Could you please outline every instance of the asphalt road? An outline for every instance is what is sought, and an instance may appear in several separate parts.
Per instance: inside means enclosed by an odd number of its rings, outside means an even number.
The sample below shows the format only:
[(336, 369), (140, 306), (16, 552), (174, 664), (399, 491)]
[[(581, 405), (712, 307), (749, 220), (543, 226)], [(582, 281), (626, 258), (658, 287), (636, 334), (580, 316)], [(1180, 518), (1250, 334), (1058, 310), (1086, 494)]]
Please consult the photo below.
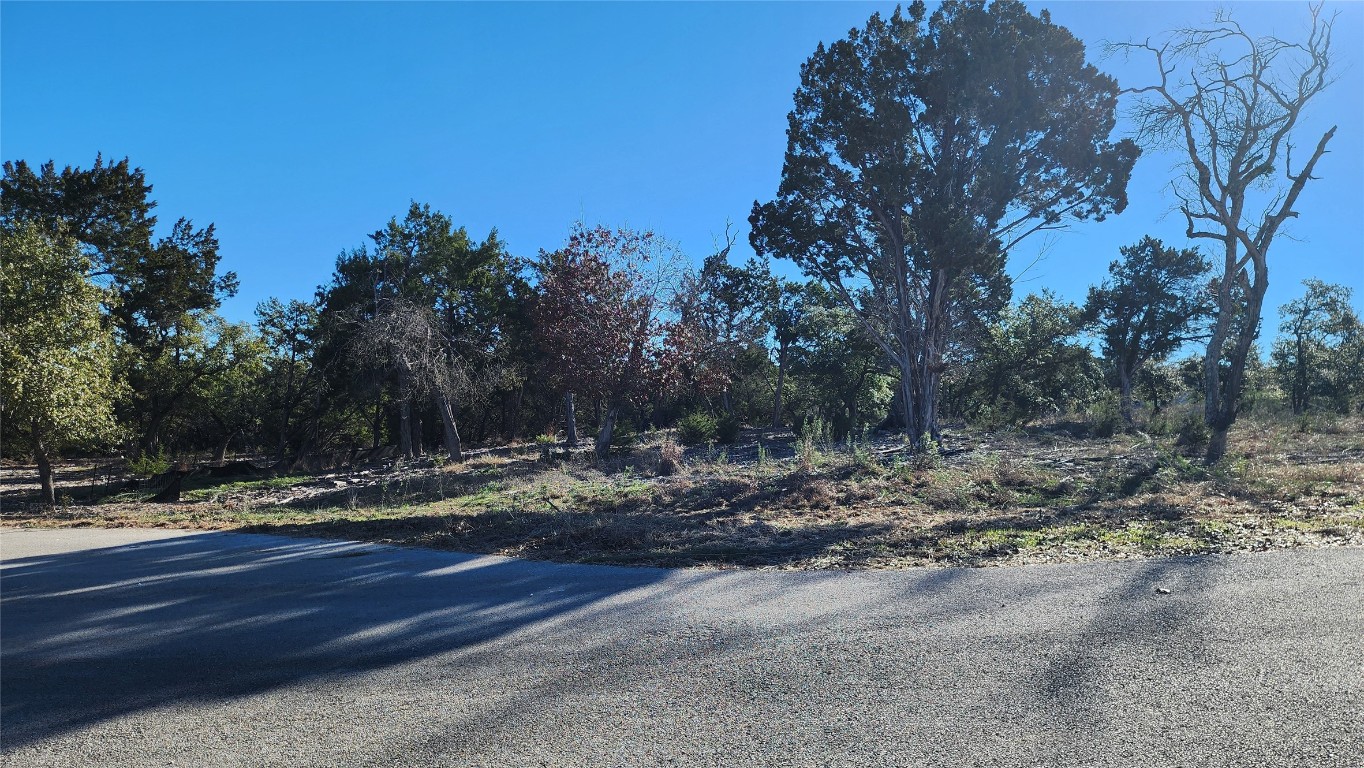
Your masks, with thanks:
[(1335, 549), (1075, 565), (842, 573), (699, 571), (573, 566), (336, 542), (216, 533), (110, 530), (0, 532), (0, 736), (5, 766), (125, 765), (868, 766), (1364, 766), (1364, 549)]

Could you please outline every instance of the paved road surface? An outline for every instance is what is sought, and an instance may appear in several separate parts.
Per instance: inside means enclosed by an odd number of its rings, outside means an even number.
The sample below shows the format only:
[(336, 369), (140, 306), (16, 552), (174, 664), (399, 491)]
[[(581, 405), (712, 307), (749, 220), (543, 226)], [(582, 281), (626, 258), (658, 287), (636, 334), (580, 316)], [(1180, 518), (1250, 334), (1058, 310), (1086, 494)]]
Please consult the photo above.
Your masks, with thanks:
[(844, 573), (719, 572), (568, 566), (359, 544), (215, 533), (109, 530), (0, 532), (0, 696), (4, 763), (15, 766), (73, 765), (868, 766), (1364, 766), (1364, 549), (1336, 549), (1082, 565)]

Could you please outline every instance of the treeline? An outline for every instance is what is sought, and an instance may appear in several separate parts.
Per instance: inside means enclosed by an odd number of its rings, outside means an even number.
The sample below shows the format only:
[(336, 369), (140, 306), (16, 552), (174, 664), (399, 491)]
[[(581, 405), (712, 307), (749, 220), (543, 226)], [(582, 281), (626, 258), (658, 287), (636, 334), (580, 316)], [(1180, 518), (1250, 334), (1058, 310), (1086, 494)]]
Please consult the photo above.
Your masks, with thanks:
[[(919, 449), (940, 439), (940, 415), (992, 425), (1021, 424), (1055, 413), (1110, 411), (1114, 428), (1130, 428), (1177, 399), (1201, 398), (1213, 462), (1225, 451), (1225, 431), (1261, 390), (1281, 388), (1295, 409), (1355, 410), (1364, 392), (1360, 325), (1346, 288), (1309, 281), (1306, 296), (1283, 307), (1281, 334), (1265, 368), (1258, 350), (1266, 250), (1332, 135), (1328, 133), (1261, 221), (1244, 221), (1245, 196), (1274, 183), (1265, 176), (1304, 104), (1323, 87), (1330, 21), (1313, 17), (1314, 37), (1304, 46), (1275, 48), (1286, 58), (1301, 55), (1298, 85), (1243, 116), (1229, 103), (1216, 121), (1189, 115), (1228, 93), (1143, 101), (1144, 138), (1155, 144), (1192, 119), (1181, 140), (1195, 166), (1227, 145), (1208, 128), (1242, 137), (1241, 154), (1212, 163), (1235, 178), (1191, 177), (1181, 197), (1192, 235), (1217, 241), (1211, 257), (1146, 238), (1125, 248), (1081, 306), (1044, 292), (1016, 300), (1005, 267), (1010, 249), (1031, 235), (1124, 210), (1127, 180), (1141, 151), (1131, 138), (1111, 142), (1119, 92), (1116, 82), (1085, 62), (1081, 41), (1019, 3), (947, 2), (932, 14), (919, 2), (817, 51), (802, 68), (777, 197), (753, 206), (749, 239), (759, 257), (732, 264), (733, 234), (697, 264), (659, 233), (578, 224), (554, 251), (512, 255), (494, 230), (479, 240), (441, 211), (416, 203), (344, 252), (312, 301), (263, 302), (253, 323), (227, 323), (217, 310), (238, 288), (235, 274), (220, 272), (215, 228), (180, 219), (159, 239), (150, 183), (128, 160), (81, 168), (6, 162), (0, 196), (4, 249), (4, 452), (37, 458), (47, 500), (53, 500), (50, 461), (65, 451), (122, 449), (131, 460), (199, 452), (264, 454), (283, 467), (320, 453), (393, 443), (405, 457), (435, 451), (458, 461), (466, 447), (553, 436), (575, 443), (589, 429), (600, 456), (633, 434), (703, 412), (733, 431), (736, 425), (818, 427), (839, 439), (877, 427), (901, 431)], [(1235, 58), (1209, 71), (1232, 79), (1255, 59)], [(790, 260), (806, 281), (774, 275), (771, 259)], [(1192, 344), (1208, 352), (1175, 364), (1170, 357)], [(1187, 44), (1215, 62), (1207, 35)], [(1229, 209), (1206, 186), (1218, 183)]]

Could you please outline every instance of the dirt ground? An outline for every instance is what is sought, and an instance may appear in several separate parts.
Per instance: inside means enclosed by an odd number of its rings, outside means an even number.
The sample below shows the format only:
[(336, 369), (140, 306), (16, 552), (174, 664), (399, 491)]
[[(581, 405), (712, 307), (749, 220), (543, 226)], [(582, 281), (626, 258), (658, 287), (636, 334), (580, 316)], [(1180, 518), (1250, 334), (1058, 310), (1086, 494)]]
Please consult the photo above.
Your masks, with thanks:
[(974, 565), (1144, 557), (1304, 546), (1364, 546), (1364, 420), (1347, 419), (1305, 425), (1291, 420), (1244, 421), (1233, 430), (1229, 458), (1209, 469), (1171, 437), (1130, 434), (1088, 437), (1082, 425), (1060, 423), (1017, 431), (950, 430), (937, 454), (912, 455), (897, 436), (883, 435), (828, 446), (799, 440), (789, 432), (747, 430), (735, 445), (690, 447), (672, 467), (668, 433), (653, 433), (605, 462), (586, 452), (524, 445), (473, 455), (461, 464), (398, 460), (300, 475), (188, 476), (179, 503), (148, 504), (152, 489), (126, 490), (116, 462), (74, 462), (60, 467), (58, 508), (37, 506), (34, 468), (7, 463), (0, 472), (0, 523), (13, 526), (127, 526), (201, 528), (334, 537), (564, 561), (673, 566), (797, 568), (894, 568), (940, 564)]

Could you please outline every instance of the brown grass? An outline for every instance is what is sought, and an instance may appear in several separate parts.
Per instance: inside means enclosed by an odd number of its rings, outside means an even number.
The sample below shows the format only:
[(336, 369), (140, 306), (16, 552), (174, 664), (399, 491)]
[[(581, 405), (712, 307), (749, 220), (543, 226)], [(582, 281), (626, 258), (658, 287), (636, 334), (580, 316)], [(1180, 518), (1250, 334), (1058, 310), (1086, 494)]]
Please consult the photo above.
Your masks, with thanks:
[(675, 444), (661, 438), (603, 463), (582, 455), (548, 464), (533, 456), (486, 456), (458, 465), (225, 484), (196, 490), (193, 502), (151, 506), (130, 495), (47, 510), (6, 499), (3, 523), (32, 526), (148, 526), (208, 528), (348, 538), (566, 561), (685, 566), (812, 568), (881, 568), (943, 563), (973, 565), (1255, 550), (1274, 547), (1364, 544), (1364, 444), (1357, 419), (1352, 427), (1304, 433), (1291, 423), (1246, 422), (1233, 432), (1230, 458), (1210, 469), (1180, 454), (1169, 440), (1138, 435), (1086, 440), (1061, 430), (992, 434), (964, 431), (948, 436), (942, 458), (908, 457), (890, 439), (855, 451), (798, 450), (790, 438), (762, 437), (777, 458), (757, 463), (755, 449), (737, 445), (723, 454), (694, 449), (685, 458)]

